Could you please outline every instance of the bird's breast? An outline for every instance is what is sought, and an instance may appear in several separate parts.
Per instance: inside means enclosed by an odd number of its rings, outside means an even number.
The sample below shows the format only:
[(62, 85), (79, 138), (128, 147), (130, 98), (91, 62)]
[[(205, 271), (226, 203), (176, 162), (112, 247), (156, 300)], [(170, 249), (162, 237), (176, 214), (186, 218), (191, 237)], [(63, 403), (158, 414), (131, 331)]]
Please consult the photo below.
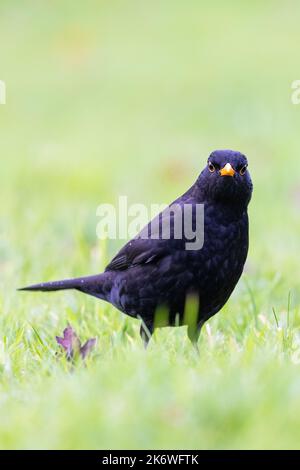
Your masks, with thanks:
[(248, 221), (247, 217), (242, 217), (241, 219), (225, 223), (212, 218), (205, 224), (204, 243), (203, 248), (197, 252), (191, 253), (190, 257), (194, 273), (200, 286), (206, 290), (211, 288), (219, 291), (224, 288), (231, 288), (237, 281), (241, 274), (247, 256), (248, 248)]

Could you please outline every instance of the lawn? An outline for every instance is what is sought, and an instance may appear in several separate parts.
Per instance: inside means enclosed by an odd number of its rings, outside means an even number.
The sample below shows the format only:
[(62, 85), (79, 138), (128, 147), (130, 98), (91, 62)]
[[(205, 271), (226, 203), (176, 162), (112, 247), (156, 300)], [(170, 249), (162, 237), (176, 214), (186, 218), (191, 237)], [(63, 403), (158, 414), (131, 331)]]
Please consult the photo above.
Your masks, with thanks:
[[(6, 105), (0, 105), (0, 212), (0, 449), (32, 448), (71, 449), (161, 448), (212, 449), (247, 448), (300, 448), (300, 271), (299, 264), (300, 236), (300, 107), (291, 103), (291, 83), (300, 77), (299, 48), (299, 1), (247, 1), (240, 4), (233, 1), (166, 0), (159, 2), (124, 0), (75, 2), (60, 0), (49, 2), (2, 0), (0, 8), (0, 77), (7, 85)], [(186, 190), (195, 180), (210, 152), (217, 148), (233, 148), (247, 154), (255, 190), (250, 209), (250, 251), (244, 275), (226, 307), (204, 326), (199, 343), (200, 357), (190, 345), (184, 328), (158, 330), (146, 352), (139, 337), (139, 321), (127, 318), (108, 304), (75, 292), (45, 294), (16, 293), (17, 288), (30, 283), (100, 272), (125, 240), (98, 240), (96, 233), (98, 204), (117, 203), (119, 196), (126, 195), (131, 203), (168, 203)], [(97, 336), (97, 345), (86, 361), (71, 366), (58, 352), (55, 338), (70, 322), (82, 340)]]

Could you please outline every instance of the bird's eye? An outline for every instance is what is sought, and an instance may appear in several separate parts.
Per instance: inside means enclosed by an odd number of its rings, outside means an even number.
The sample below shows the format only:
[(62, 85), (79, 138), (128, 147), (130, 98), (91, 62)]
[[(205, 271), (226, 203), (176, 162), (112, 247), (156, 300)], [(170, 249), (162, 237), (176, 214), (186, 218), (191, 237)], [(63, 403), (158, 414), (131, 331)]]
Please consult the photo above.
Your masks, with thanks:
[(244, 165), (240, 170), (240, 172), (239, 172), (241, 176), (245, 175), (245, 174), (247, 170), (247, 165)]
[(208, 168), (211, 173), (213, 173), (215, 171), (215, 167), (213, 163), (211, 162), (208, 163)]

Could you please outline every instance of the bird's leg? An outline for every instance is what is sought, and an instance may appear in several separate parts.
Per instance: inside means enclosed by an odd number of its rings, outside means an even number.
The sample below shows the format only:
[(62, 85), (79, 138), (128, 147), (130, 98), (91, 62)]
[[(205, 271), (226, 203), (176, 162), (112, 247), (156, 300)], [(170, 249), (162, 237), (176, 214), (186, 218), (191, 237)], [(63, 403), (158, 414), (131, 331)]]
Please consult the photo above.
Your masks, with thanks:
[(197, 329), (195, 332), (195, 329), (192, 330), (188, 327), (187, 331), (188, 337), (190, 340), (197, 353), (199, 354), (198, 341), (199, 336), (200, 334), (200, 330)]
[(202, 327), (204, 322), (200, 322), (197, 326), (192, 326), (188, 325), (187, 332), (188, 337), (190, 340), (197, 353), (200, 354), (198, 345), (198, 341)]
[(142, 339), (145, 349), (147, 349), (148, 344), (152, 336), (153, 330), (153, 329), (150, 325), (146, 325), (144, 321), (142, 319), (142, 323), (140, 329), (140, 335)]

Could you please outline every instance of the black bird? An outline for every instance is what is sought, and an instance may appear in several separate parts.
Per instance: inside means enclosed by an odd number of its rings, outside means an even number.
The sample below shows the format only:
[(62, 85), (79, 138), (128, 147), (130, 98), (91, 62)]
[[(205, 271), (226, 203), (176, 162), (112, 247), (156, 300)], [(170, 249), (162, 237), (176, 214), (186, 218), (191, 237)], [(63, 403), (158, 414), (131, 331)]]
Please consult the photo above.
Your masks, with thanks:
[[(192, 342), (197, 342), (202, 325), (222, 308), (229, 298), (242, 273), (248, 251), (248, 219), (247, 208), (251, 198), (253, 185), (249, 174), (247, 158), (239, 152), (230, 150), (216, 150), (209, 156), (207, 165), (191, 188), (154, 219), (134, 238), (124, 246), (108, 265), (103, 273), (91, 276), (38, 284), (20, 289), (28, 291), (54, 291), (68, 289), (74, 289), (109, 302), (128, 315), (142, 320), (140, 334), (147, 345), (156, 326), (174, 326), (188, 324), (188, 335)], [(187, 242), (192, 240), (184, 233), (189, 223), (197, 234), (197, 206), (202, 204), (204, 208), (204, 243), (188, 249)], [(186, 303), (189, 296), (197, 296), (196, 319), (190, 323), (186, 318)], [(167, 314), (164, 318), (164, 325), (156, 323), (156, 313), (163, 308)], [(183, 225), (182, 236), (177, 236), (175, 227), (179, 219)], [(165, 234), (163, 228), (171, 220), (170, 237)], [(184, 218), (185, 207), (191, 207), (190, 217)], [(178, 208), (172, 212), (173, 207)]]

